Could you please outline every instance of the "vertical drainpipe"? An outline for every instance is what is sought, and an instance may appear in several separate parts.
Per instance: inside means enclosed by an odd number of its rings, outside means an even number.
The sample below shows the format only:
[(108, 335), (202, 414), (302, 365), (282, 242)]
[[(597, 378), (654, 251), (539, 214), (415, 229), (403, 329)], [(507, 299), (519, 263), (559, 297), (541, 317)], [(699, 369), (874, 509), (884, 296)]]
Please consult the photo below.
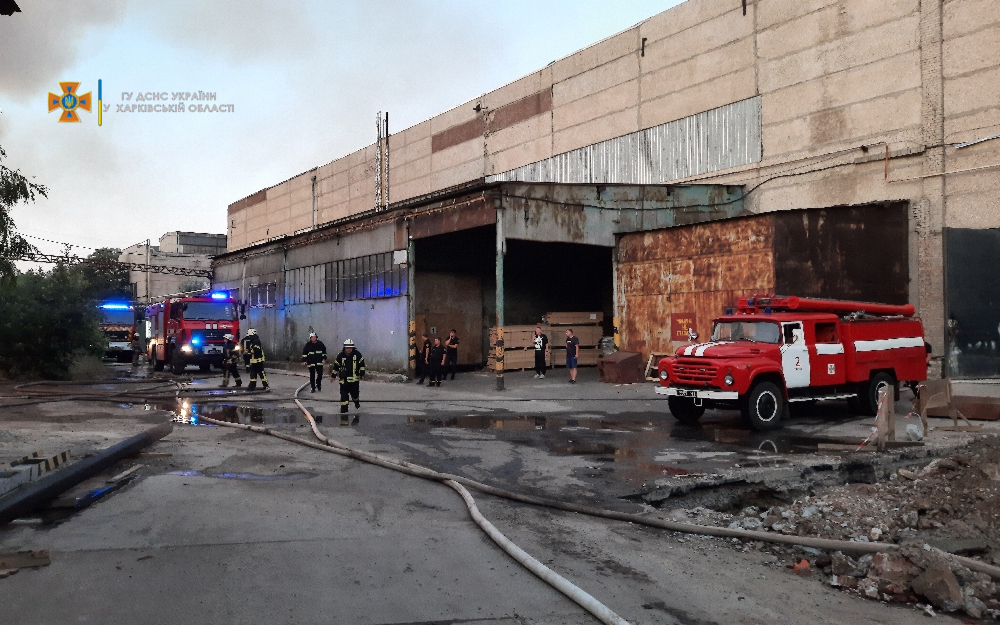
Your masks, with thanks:
[(311, 178), (312, 188), (312, 227), (315, 228), (316, 224), (316, 217), (317, 201), (316, 188), (317, 176), (313, 175)]
[(496, 390), (501, 391), (505, 390), (504, 371), (504, 339), (503, 335), (504, 319), (504, 270), (505, 238), (503, 226), (503, 207), (501, 194), (496, 215), (496, 323), (497, 333), (495, 358), (496, 366)]
[(415, 311), (415, 244), (411, 234), (412, 220), (407, 220), (407, 310), (409, 333), (409, 351), (408, 368), (415, 377), (416, 371), (416, 356)]
[(612, 250), (613, 292), (613, 338), (616, 351), (621, 349), (620, 328), (620, 300), (619, 273), (619, 237), (615, 234), (615, 244)]

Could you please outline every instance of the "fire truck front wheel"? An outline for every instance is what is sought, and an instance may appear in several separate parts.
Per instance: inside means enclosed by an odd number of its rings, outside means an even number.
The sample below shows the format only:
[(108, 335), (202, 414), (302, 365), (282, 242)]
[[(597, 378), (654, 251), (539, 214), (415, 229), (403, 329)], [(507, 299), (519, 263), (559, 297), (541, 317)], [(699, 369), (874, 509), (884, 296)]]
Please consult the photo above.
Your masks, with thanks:
[(691, 425), (696, 424), (705, 411), (704, 405), (695, 405), (694, 399), (674, 396), (669, 396), (667, 400), (669, 410), (674, 417), (678, 421), (682, 423)]
[(889, 373), (883, 372), (879, 372), (873, 376), (867, 384), (862, 383), (858, 394), (859, 404), (862, 413), (869, 416), (876, 415), (878, 410), (878, 394), (880, 390), (884, 388), (888, 389), (891, 393), (895, 393), (895, 379)]
[(781, 390), (775, 383), (768, 381), (761, 381), (756, 384), (746, 398), (742, 411), (744, 419), (751, 428), (762, 431), (773, 430), (779, 428), (781, 420), (786, 413), (788, 405)]

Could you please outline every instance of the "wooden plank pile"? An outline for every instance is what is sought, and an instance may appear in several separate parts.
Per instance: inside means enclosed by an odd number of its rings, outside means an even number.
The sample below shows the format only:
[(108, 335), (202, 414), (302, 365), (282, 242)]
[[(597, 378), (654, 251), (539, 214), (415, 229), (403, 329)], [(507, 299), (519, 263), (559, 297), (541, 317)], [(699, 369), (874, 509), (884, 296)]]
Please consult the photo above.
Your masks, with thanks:
[[(604, 317), (602, 312), (550, 312), (545, 317), (547, 322), (541, 325), (543, 332), (548, 336), (550, 347), (550, 355), (546, 362), (549, 367), (565, 367), (565, 330), (572, 329), (580, 341), (578, 362), (579, 366), (596, 366), (600, 351), (598, 346), (603, 334), (602, 324)], [(504, 343), (504, 370), (522, 370), (534, 368), (534, 332), (536, 325), (512, 325), (503, 327)], [(493, 370), (497, 369), (495, 360), (497, 332), (495, 327), (490, 329), (490, 354), (488, 360), (488, 367)]]

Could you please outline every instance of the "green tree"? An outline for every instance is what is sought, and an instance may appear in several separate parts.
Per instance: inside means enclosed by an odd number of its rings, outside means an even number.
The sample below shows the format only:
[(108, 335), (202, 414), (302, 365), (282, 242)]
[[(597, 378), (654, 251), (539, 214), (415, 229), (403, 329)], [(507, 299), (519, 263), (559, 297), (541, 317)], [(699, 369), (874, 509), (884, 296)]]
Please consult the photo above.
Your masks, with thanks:
[(81, 264), (79, 270), (89, 286), (88, 291), (88, 298), (98, 301), (110, 299), (127, 299), (131, 297), (128, 268), (117, 264), (122, 250), (115, 248), (99, 248), (89, 255), (86, 263)]
[(100, 356), (103, 352), (103, 336), (99, 327), (99, 313), (90, 295), (92, 286), (78, 268), (61, 263), (49, 272), (39, 270), (16, 274), (17, 279), (0, 286), (0, 372), (11, 377), (36, 376), (51, 379), (66, 379), (72, 359), (83, 352)]
[(31, 182), (17, 170), (13, 170), (3, 165), (2, 161), (6, 156), (6, 152), (0, 146), (0, 283), (10, 283), (17, 276), (14, 260), (36, 250), (16, 230), (11, 211), (16, 204), (35, 200), (36, 196), (47, 197), (48, 189), (44, 186)]

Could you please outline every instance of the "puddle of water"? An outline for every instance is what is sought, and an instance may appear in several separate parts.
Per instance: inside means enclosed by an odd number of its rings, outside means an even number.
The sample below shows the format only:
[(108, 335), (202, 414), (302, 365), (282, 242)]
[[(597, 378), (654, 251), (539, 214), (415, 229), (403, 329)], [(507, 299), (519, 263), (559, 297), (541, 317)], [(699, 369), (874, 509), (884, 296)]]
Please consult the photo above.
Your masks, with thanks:
[(205, 477), (225, 479), (235, 479), (253, 481), (285, 481), (305, 479), (311, 479), (319, 474), (306, 472), (275, 475), (261, 475), (249, 473), (230, 473), (206, 474), (200, 471), (188, 470), (168, 472), (167, 475), (172, 475), (188, 477)]
[(857, 444), (861, 442), (855, 439), (804, 435), (793, 431), (757, 432), (750, 430), (709, 425), (703, 425), (694, 427), (677, 425), (671, 431), (672, 438), (680, 440), (709, 442), (733, 446), (754, 454), (782, 454), (811, 453), (816, 451), (819, 443), (844, 444)]
[(205, 404), (185, 402), (168, 408), (155, 405), (146, 408), (171, 410), (174, 414), (173, 422), (191, 425), (212, 425), (200, 421), (203, 416), (214, 420), (232, 423), (263, 425), (298, 425), (305, 424), (306, 420), (297, 409), (265, 408), (253, 406), (243, 406), (231, 404)]

